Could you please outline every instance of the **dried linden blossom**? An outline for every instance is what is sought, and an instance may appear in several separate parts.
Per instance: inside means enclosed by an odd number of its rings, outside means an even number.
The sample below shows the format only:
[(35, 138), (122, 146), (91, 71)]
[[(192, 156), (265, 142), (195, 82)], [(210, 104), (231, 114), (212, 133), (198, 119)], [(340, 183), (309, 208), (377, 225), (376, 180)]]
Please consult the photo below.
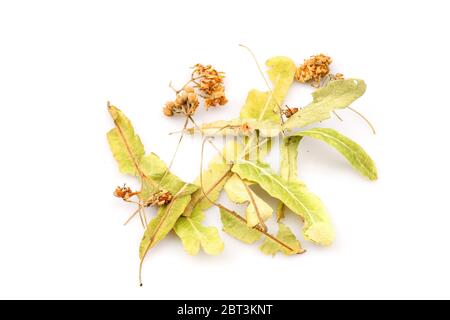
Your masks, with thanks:
[(192, 78), (197, 87), (202, 94), (202, 96), (205, 100), (206, 109), (216, 106), (221, 105), (225, 105), (228, 101), (225, 95), (225, 89), (223, 84), (223, 80), (225, 76), (224, 72), (220, 72), (216, 70), (210, 65), (205, 66), (201, 64), (197, 64), (194, 66), (194, 70), (192, 74)]
[(123, 200), (127, 201), (132, 197), (137, 195), (141, 192), (135, 192), (131, 190), (132, 189), (128, 187), (124, 184), (121, 188), (121, 186), (116, 187), (116, 188), (113, 194), (116, 197), (123, 199)]
[(151, 198), (146, 204), (146, 206), (162, 206), (168, 204), (172, 201), (173, 197), (171, 193), (169, 191), (165, 190), (160, 190), (160, 191), (154, 194)]
[(312, 83), (313, 86), (319, 87), (323, 78), (329, 73), (329, 66), (332, 62), (332, 59), (330, 57), (323, 54), (319, 54), (310, 57), (309, 59), (305, 59), (303, 64), (298, 68), (295, 74), (295, 79), (302, 83)]
[(189, 86), (185, 86), (176, 96), (176, 100), (167, 102), (163, 109), (163, 113), (167, 116), (172, 116), (175, 114), (182, 114), (188, 116), (193, 115), (197, 109), (199, 105), (198, 97), (193, 88)]
[[(176, 90), (176, 99), (166, 103), (163, 109), (164, 115), (170, 117), (176, 114), (191, 116), (195, 113), (199, 106), (199, 97), (203, 98), (206, 109), (220, 105), (225, 105), (228, 101), (225, 95), (225, 89), (223, 84), (224, 72), (219, 72), (210, 65), (196, 64), (192, 73), (191, 78), (185, 86), (180, 90)], [(196, 88), (198, 92), (195, 91)]]

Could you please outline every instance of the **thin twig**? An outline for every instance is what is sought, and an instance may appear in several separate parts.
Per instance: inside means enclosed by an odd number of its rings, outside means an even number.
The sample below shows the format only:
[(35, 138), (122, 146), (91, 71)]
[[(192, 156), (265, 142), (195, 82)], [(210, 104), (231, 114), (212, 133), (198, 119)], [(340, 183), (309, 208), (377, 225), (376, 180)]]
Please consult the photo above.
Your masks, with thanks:
[(146, 226), (143, 219), (142, 214), (142, 212), (139, 207), (138, 213), (141, 223), (145, 231), (146, 227)]
[(142, 206), (141, 205), (141, 210), (144, 222), (146, 227), (147, 227), (148, 224), (146, 216), (145, 208)]
[[(209, 140), (208, 140), (210, 144), (221, 156), (226, 163), (226, 159), (221, 150), (215, 145), (213, 141)], [(201, 132), (201, 130), (199, 126), (198, 126), (196, 122), (191, 115), (189, 118), (195, 127)], [(221, 128), (220, 130), (222, 130)]]
[(164, 180), (171, 169), (172, 167), (177, 154), (183, 138), (184, 136), (184, 131), (186, 128), (190, 117), (186, 116), (185, 122), (178, 142), (176, 148), (169, 165), (166, 170), (164, 174), (159, 183), (156, 191), (160, 188), (164, 181)]
[(363, 119), (368, 125), (371, 129), (374, 135), (376, 134), (376, 131), (374, 127), (371, 123), (363, 114), (351, 107), (346, 107), (350, 110), (355, 113)]
[(338, 119), (339, 120), (342, 122), (343, 122), (343, 119), (338, 115), (336, 111), (333, 111), (333, 113)]
[(131, 214), (129, 218), (125, 221), (124, 226), (126, 226), (138, 213), (140, 209), (140, 207), (138, 207), (138, 209)]

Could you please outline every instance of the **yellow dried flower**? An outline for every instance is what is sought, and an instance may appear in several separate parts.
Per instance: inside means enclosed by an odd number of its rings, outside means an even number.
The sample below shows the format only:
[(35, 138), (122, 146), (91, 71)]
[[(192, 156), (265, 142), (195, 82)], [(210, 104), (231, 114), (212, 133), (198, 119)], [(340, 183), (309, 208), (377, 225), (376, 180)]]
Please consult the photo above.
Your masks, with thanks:
[(162, 206), (167, 204), (170, 203), (173, 197), (171, 193), (169, 191), (165, 190), (160, 190), (152, 196), (152, 198), (147, 202), (146, 206), (154, 206), (154, 205), (158, 206)]
[(283, 113), (286, 117), (286, 118), (290, 118), (293, 115), (299, 111), (299, 108), (293, 107), (295, 108), (290, 108), (286, 106), (286, 108), (282, 111)]
[(167, 116), (172, 116), (175, 114), (183, 114), (189, 116), (194, 114), (197, 109), (199, 105), (199, 101), (197, 95), (192, 87), (186, 86), (183, 90), (176, 95), (175, 101), (170, 101), (166, 103), (163, 109), (163, 113)]
[(113, 194), (114, 196), (122, 199), (126, 201), (127, 201), (132, 197), (139, 194), (139, 192), (134, 192), (128, 187), (124, 184), (121, 188), (121, 186), (116, 187), (116, 188)]
[(303, 64), (298, 68), (295, 75), (295, 79), (300, 82), (305, 83), (311, 83), (315, 86), (320, 86), (321, 81), (329, 72), (329, 66), (332, 62), (332, 59), (330, 57), (323, 54), (318, 54), (320, 55), (311, 56), (310, 59), (305, 59)]
[(194, 70), (192, 74), (192, 77), (196, 84), (196, 86), (202, 94), (202, 96), (205, 100), (205, 106), (207, 109), (210, 107), (226, 104), (228, 101), (225, 95), (225, 89), (223, 83), (224, 73), (216, 70), (210, 65), (205, 66), (201, 64), (194, 65)]

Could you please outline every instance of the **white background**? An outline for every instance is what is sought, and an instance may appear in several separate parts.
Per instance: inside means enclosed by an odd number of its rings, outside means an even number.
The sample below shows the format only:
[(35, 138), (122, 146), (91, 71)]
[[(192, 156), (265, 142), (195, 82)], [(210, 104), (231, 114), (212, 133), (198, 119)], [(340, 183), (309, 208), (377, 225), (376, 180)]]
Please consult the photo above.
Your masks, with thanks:
[[(0, 298), (142, 298), (146, 299), (229, 298), (268, 299), (333, 298), (450, 298), (449, 253), (450, 237), (448, 128), (450, 109), (447, 92), (449, 84), (448, 9), (444, 1), (203, 1), (1, 1), (0, 3), (0, 133), (2, 155), (0, 159)], [(187, 256), (177, 236), (172, 234), (151, 251), (144, 267), (144, 288), (138, 288), (138, 246), (142, 231), (136, 220), (127, 227), (121, 225), (133, 208), (112, 197), (114, 186), (127, 182), (136, 187), (135, 181), (120, 174), (107, 146), (105, 134), (112, 126), (106, 107), (107, 100), (122, 108), (132, 120), (148, 151), (156, 152), (168, 163), (178, 138), (167, 134), (182, 127), (182, 119), (166, 119), (161, 113), (162, 104), (173, 97), (168, 81), (182, 85), (195, 62), (210, 63), (227, 73), (226, 88), (230, 103), (219, 110), (197, 112), (198, 122), (237, 117), (249, 88), (266, 89), (249, 54), (238, 43), (250, 45), (261, 63), (273, 55), (288, 55), (299, 64), (311, 54), (323, 52), (334, 57), (333, 71), (364, 79), (368, 86), (367, 93), (353, 105), (371, 119), (378, 131), (375, 137), (362, 121), (349, 111), (341, 111), (344, 122), (332, 120), (321, 125), (335, 128), (359, 142), (373, 157), (379, 168), (379, 180), (373, 183), (358, 175), (337, 152), (318, 141), (304, 140), (300, 156), (300, 176), (328, 207), (337, 231), (336, 243), (330, 248), (319, 248), (303, 241), (308, 254), (292, 257), (266, 257), (259, 252), (257, 245), (249, 246), (222, 234), (226, 247), (221, 257)], [(198, 175), (200, 138), (186, 138), (173, 171), (188, 182)], [(304, 105), (310, 100), (309, 89), (295, 83), (286, 101), (290, 105)], [(220, 226), (217, 210), (207, 212), (207, 223)], [(298, 236), (302, 227), (297, 219), (288, 220)], [(276, 167), (276, 148), (270, 162)]]

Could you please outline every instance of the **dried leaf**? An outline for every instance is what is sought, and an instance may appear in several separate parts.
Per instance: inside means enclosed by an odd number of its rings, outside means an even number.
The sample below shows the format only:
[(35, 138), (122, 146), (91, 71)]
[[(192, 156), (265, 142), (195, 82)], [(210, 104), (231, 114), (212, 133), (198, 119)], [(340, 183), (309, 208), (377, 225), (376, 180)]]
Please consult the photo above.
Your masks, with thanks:
[(282, 103), (293, 81), (296, 70), (296, 65), (290, 58), (284, 57), (273, 57), (265, 63), (269, 67), (268, 74), (273, 85), (272, 92), (264, 92), (254, 89), (249, 91), (245, 105), (241, 108), (240, 119), (255, 119), (258, 121), (271, 121), (275, 123), (279, 123), (280, 117), (278, 108)]
[(197, 208), (191, 215), (190, 217), (180, 217), (174, 227), (175, 233), (179, 236), (183, 243), (184, 249), (191, 255), (197, 255), (201, 246), (206, 253), (212, 255), (218, 255), (223, 251), (224, 245), (218, 234), (218, 230), (214, 227), (206, 227), (201, 224), (204, 219), (204, 214), (200, 208)]
[(301, 128), (313, 123), (319, 122), (330, 118), (330, 113), (334, 110), (348, 107), (350, 104), (363, 95), (366, 89), (366, 85), (363, 80), (355, 79), (347, 79), (345, 80), (331, 81), (328, 85), (319, 89), (312, 93), (313, 101), (303, 109), (301, 109), (289, 118), (283, 125), (283, 129), (290, 129)]
[(277, 234), (277, 238), (285, 243), (294, 250), (289, 250), (281, 245), (277, 242), (270, 238), (266, 238), (263, 244), (261, 245), (260, 250), (265, 254), (274, 256), (277, 252), (281, 252), (286, 255), (290, 255), (303, 253), (305, 251), (302, 248), (300, 243), (290, 229), (286, 225), (282, 223), (278, 223), (279, 229)]
[(141, 158), (145, 155), (144, 147), (139, 137), (135, 132), (130, 120), (117, 108), (109, 104), (108, 109), (116, 127), (108, 132), (107, 136), (111, 151), (119, 166), (119, 170), (123, 173), (133, 175), (139, 175), (139, 165)]
[(360, 145), (336, 131), (328, 128), (315, 128), (308, 130), (296, 133), (296, 136), (305, 136), (315, 138), (327, 143), (341, 153), (357, 171), (371, 180), (377, 180), (377, 171), (375, 163)]
[[(280, 173), (281, 177), (286, 181), (292, 181), (298, 179), (298, 146), (302, 138), (303, 137), (297, 136), (291, 136), (283, 139), (280, 145)], [(285, 212), (285, 206), (281, 201), (278, 206), (277, 213), (277, 219), (280, 220), (284, 218)]]
[(221, 219), (223, 226), (223, 231), (227, 233), (237, 239), (246, 243), (251, 244), (257, 241), (261, 238), (262, 233), (255, 229), (248, 227), (246, 220), (236, 215), (231, 214), (227, 211), (223, 209), (220, 209), (221, 215)]
[[(186, 183), (178, 177), (170, 172), (171, 171), (167, 172), (168, 168), (166, 164), (154, 153), (150, 153), (142, 158), (140, 163), (140, 167), (142, 171), (145, 175), (147, 179), (151, 179), (154, 183), (143, 183), (143, 187), (140, 196), (141, 200), (146, 200), (150, 197), (156, 192), (162, 189), (168, 191), (174, 196)], [(163, 177), (162, 183), (160, 183)]]
[(282, 143), (280, 145), (281, 156), (280, 169), (280, 174), (283, 179), (289, 181), (294, 180), (298, 178), (298, 146), (302, 138), (301, 136), (291, 136), (283, 139)]
[(278, 175), (266, 163), (257, 163), (243, 160), (239, 163), (234, 165), (232, 171), (238, 174), (241, 178), (258, 183), (262, 188), (272, 196), (283, 202), (287, 207), (304, 219), (304, 223), (303, 234), (306, 239), (321, 245), (330, 245), (334, 238), (334, 233), (330, 219), (323, 204), (319, 198), (308, 190), (306, 186), (299, 181), (286, 181)]
[[(247, 223), (249, 227), (253, 227), (259, 224), (260, 220), (259, 221), (258, 214), (263, 222), (272, 217), (273, 211), (272, 207), (259, 197), (248, 187), (246, 188), (243, 181), (237, 176), (233, 175), (227, 182), (224, 188), (230, 200), (238, 204), (247, 204), (246, 213), (246, 217)], [(256, 209), (253, 203), (253, 200), (256, 205)]]
[(166, 236), (174, 226), (177, 220), (181, 215), (185, 209), (191, 198), (190, 194), (196, 191), (198, 187), (191, 184), (185, 184), (185, 186), (179, 190), (177, 194), (175, 194), (173, 200), (167, 205), (159, 208), (157, 216), (150, 221), (144, 233), (140, 246), (139, 253), (141, 261), (144, 259), (149, 250)]
[(220, 208), (223, 230), (235, 238), (246, 243), (251, 244), (257, 241), (261, 238), (261, 234), (265, 236), (267, 242), (273, 245), (272, 243), (276, 243), (278, 245), (277, 250), (283, 249), (286, 254), (297, 254), (303, 252), (299, 244), (294, 242), (287, 232), (283, 231), (278, 233), (283, 237), (281, 238), (270, 234), (258, 227), (250, 228), (248, 225), (246, 220), (238, 214), (223, 207)]

